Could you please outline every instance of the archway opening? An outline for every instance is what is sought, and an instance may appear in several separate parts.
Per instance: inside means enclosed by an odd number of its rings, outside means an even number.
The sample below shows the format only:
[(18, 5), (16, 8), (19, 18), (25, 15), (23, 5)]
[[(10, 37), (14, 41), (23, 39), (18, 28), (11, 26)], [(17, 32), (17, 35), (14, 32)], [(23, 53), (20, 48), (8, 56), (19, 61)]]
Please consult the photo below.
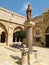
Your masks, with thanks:
[(7, 46), (8, 42), (7, 44), (8, 37), (7, 30), (5, 26), (1, 23), (0, 24), (0, 44), (5, 43)]
[(1, 35), (1, 43), (5, 43), (5, 32), (3, 31)]
[(48, 27), (45, 32), (46, 36), (45, 34), (46, 38), (46, 47), (49, 47), (49, 27)]
[(14, 30), (13, 35), (13, 42), (17, 42), (21, 41), (22, 43), (22, 39), (21, 39), (17, 37), (16, 37), (15, 33), (18, 31), (24, 30), (20, 27), (16, 27)]

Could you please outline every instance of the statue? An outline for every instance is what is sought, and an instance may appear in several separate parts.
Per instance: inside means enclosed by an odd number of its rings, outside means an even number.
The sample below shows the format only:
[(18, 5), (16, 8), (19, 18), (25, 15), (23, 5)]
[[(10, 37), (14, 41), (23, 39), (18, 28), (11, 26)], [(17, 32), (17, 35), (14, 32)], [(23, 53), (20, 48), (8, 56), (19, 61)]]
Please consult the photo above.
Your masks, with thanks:
[(31, 20), (32, 12), (31, 4), (30, 6), (28, 3), (28, 7), (26, 11), (27, 16), (27, 20)]

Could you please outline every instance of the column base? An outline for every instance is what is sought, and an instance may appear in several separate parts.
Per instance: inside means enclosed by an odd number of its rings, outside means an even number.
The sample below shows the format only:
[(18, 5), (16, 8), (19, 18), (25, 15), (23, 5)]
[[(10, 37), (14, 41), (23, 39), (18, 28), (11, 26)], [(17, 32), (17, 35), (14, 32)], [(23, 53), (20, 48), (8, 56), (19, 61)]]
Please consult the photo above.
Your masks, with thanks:
[(28, 49), (27, 48), (23, 48), (25, 49), (22, 49), (22, 65), (28, 65), (28, 56), (27, 58), (28, 53)]

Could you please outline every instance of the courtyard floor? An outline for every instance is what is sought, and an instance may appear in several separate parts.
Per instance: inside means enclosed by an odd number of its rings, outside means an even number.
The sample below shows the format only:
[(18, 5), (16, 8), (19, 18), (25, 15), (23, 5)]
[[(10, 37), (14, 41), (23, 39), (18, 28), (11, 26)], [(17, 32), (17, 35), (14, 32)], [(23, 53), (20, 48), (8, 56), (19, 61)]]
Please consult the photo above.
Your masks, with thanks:
[[(21, 55), (21, 51), (18, 49), (16, 49), (4, 46), (0, 46), (0, 65), (20, 65), (21, 63), (21, 57), (22, 59)], [(40, 59), (39, 60), (41, 61), (31, 64), (34, 65), (49, 65), (49, 49), (47, 48), (38, 47), (34, 46), (33, 49), (35, 49), (39, 51), (40, 55)]]

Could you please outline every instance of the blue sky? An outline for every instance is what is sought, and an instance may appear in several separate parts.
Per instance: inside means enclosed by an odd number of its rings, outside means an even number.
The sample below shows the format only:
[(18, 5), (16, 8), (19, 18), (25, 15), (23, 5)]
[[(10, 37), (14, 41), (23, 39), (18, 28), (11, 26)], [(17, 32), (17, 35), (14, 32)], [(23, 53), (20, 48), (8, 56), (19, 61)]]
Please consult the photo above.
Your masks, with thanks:
[(37, 16), (43, 13), (45, 9), (49, 8), (49, 0), (0, 0), (0, 7), (3, 7), (7, 9), (17, 13), (21, 15), (26, 16), (26, 10), (28, 3), (30, 3), (32, 7), (32, 16), (34, 16), (32, 17)]

